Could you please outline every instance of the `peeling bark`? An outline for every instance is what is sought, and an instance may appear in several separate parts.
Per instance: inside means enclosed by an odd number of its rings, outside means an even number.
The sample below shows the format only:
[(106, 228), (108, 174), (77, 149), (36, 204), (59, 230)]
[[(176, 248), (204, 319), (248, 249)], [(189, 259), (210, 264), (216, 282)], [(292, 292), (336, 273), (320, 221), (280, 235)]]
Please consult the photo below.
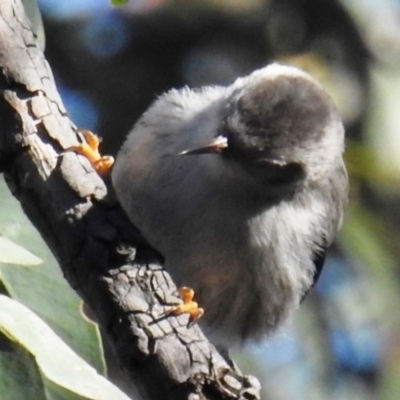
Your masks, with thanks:
[(110, 191), (110, 185), (99, 178), (86, 158), (64, 150), (79, 143), (79, 132), (69, 119), (55, 86), (51, 70), (37, 44), (19, 0), (0, 0), (0, 167), (11, 190), (56, 257), (67, 280), (91, 308), (99, 323), (107, 334), (122, 366), (146, 399), (259, 399), (259, 386), (254, 378), (244, 376), (228, 364), (209, 343), (197, 326), (187, 327), (188, 317), (184, 315), (178, 317), (164, 316), (168, 307), (177, 303), (176, 288), (161, 263), (162, 258), (144, 242), (137, 231), (129, 222)]

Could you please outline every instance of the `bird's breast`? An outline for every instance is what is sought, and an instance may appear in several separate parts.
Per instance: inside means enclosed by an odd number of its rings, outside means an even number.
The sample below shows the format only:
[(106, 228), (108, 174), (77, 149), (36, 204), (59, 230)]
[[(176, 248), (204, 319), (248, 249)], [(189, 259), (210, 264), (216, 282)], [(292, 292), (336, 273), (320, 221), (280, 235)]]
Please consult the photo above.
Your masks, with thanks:
[[(214, 343), (234, 345), (248, 339), (259, 339), (273, 330), (287, 315), (290, 309), (297, 307), (301, 294), (296, 284), (297, 274), (290, 270), (295, 265), (286, 265), (291, 261), (286, 257), (279, 257), (268, 235), (254, 237), (255, 232), (251, 230), (244, 224), (237, 223), (235, 237), (216, 238), (212, 232), (217, 232), (218, 228), (214, 227), (207, 240), (205, 235), (201, 242), (188, 238), (186, 243), (181, 243), (186, 250), (182, 252), (172, 251), (170, 257), (166, 257), (168, 261), (167, 269), (171, 272), (178, 284), (192, 287), (196, 293), (196, 299), (205, 310), (202, 325), (208, 335)], [(224, 229), (230, 229), (226, 224)]]

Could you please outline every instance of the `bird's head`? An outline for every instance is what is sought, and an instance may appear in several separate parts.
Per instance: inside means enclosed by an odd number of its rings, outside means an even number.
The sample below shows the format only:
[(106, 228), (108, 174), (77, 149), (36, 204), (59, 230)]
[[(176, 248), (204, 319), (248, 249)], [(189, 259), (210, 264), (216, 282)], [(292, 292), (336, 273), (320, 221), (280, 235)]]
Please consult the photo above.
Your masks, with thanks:
[(239, 164), (244, 173), (255, 181), (278, 191), (291, 190), (304, 182), (321, 179), (331, 170), (342, 156), (344, 136), (341, 120), (331, 99), (318, 82), (306, 73), (296, 68), (273, 64), (236, 81), (227, 91), (227, 96), (218, 134), (212, 142), (206, 144), (202, 147), (183, 152), (187, 154), (218, 153), (228, 162)]

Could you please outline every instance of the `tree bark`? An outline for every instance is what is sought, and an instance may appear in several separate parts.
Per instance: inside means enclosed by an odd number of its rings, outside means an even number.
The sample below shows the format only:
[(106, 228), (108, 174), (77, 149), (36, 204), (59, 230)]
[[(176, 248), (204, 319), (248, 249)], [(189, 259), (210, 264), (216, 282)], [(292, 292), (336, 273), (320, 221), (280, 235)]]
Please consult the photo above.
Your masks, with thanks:
[(67, 280), (91, 308), (99, 323), (108, 336), (121, 365), (147, 399), (259, 399), (259, 386), (254, 378), (244, 376), (225, 361), (208, 342), (197, 326), (187, 327), (188, 317), (184, 315), (178, 317), (166, 316), (165, 312), (169, 306), (177, 303), (176, 288), (161, 263), (162, 258), (148, 246), (129, 222), (110, 191), (110, 185), (99, 177), (86, 159), (66, 150), (79, 142), (79, 132), (69, 119), (55, 86), (51, 70), (38, 46), (19, 0), (0, 0), (0, 167), (12, 192), (20, 201), (24, 211), (39, 231), (56, 257)]

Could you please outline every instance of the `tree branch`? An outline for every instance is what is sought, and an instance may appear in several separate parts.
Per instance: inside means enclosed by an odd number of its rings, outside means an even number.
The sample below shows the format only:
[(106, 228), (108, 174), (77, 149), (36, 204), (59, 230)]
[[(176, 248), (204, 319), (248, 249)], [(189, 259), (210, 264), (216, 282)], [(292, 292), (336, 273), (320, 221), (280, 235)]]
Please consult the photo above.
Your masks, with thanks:
[(128, 221), (103, 180), (94, 172), (87, 159), (65, 150), (78, 143), (79, 134), (69, 119), (55, 86), (51, 70), (37, 45), (19, 0), (0, 0), (0, 167), (12, 192), (19, 200), (25, 212), (37, 228), (56, 257), (65, 276), (93, 311), (99, 323), (107, 333), (121, 364), (147, 399), (259, 399), (257, 382), (232, 369), (207, 341), (197, 326), (187, 328), (187, 316), (165, 317), (165, 309), (176, 303), (175, 286), (160, 264), (161, 257), (146, 245)]

